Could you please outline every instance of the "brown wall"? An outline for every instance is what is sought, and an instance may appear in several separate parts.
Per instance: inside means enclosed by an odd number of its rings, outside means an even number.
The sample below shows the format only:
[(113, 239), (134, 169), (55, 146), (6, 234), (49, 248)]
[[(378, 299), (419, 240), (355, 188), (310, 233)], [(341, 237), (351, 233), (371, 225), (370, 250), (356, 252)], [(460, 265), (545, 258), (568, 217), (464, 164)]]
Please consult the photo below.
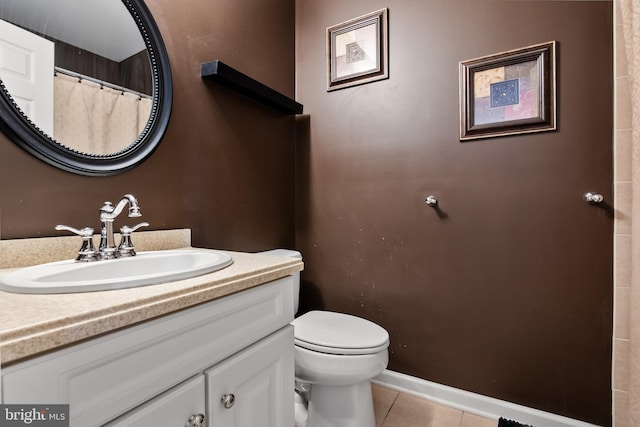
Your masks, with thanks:
[[(296, 244), (304, 256), (302, 308), (320, 307), (367, 317), (387, 328), (391, 337), (389, 369), (458, 388), (607, 426), (611, 413), (612, 209), (596, 208), (581, 200), (585, 191), (599, 191), (612, 202), (612, 3), (608, 1), (532, 1), (422, 0), (395, 2), (360, 0), (296, 0), (296, 52), (297, 98), (308, 115), (299, 119)], [(558, 131), (461, 143), (458, 139), (458, 61), (549, 41), (558, 40)], [(390, 79), (328, 93), (326, 89), (325, 28), (384, 7), (389, 7)], [(423, 203), (430, 193), (439, 198), (440, 214)]]
[[(193, 244), (200, 246), (249, 251), (292, 245), (294, 241), (294, 118), (282, 114), (199, 78), (200, 62), (219, 59), (292, 97), (294, 88), (294, 2), (285, 0), (259, 0), (240, 3), (234, 0), (191, 0), (186, 4), (169, 0), (147, 0), (147, 4), (155, 18), (162, 34), (170, 57), (174, 84), (174, 105), (167, 132), (157, 151), (144, 163), (131, 171), (112, 177), (83, 177), (58, 170), (37, 160), (0, 134), (0, 235), (3, 239), (57, 235), (53, 228), (58, 223), (99, 228), (98, 209), (105, 200), (113, 201), (129, 191), (139, 198), (145, 220), (151, 223), (151, 230), (186, 227), (193, 229)], [(117, 227), (134, 220), (117, 219)]]

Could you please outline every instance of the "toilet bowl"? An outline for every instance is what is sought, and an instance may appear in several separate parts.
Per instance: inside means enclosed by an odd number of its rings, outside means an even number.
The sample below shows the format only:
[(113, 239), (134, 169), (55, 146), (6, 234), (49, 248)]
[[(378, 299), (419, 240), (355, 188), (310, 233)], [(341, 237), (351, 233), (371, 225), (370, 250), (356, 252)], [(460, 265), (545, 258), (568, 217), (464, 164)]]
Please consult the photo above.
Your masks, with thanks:
[[(296, 412), (296, 427), (375, 427), (375, 422), (370, 380), (383, 371), (387, 367), (389, 338), (387, 331), (377, 324), (362, 318), (346, 314), (327, 311), (311, 311), (300, 316), (293, 321), (295, 342)], [(262, 253), (264, 254), (302, 258), (299, 252), (280, 249)], [(299, 294), (299, 277), (295, 277), (294, 294), (295, 308), (297, 313)]]
[(295, 343), (295, 375), (298, 382), (309, 384), (306, 427), (375, 427), (375, 422), (370, 381), (387, 367), (389, 335), (382, 327), (370, 321), (346, 314), (324, 311), (311, 311), (293, 320)]

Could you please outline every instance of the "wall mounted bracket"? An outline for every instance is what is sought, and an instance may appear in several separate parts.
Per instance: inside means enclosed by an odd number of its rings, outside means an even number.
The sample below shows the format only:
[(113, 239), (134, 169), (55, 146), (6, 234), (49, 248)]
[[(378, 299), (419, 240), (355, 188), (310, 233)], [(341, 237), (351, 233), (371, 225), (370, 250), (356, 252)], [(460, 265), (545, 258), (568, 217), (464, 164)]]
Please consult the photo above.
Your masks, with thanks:
[(303, 110), (303, 105), (244, 74), (218, 60), (206, 62), (201, 64), (201, 77), (214, 81), (262, 103), (270, 106), (289, 115), (297, 114), (301, 114)]

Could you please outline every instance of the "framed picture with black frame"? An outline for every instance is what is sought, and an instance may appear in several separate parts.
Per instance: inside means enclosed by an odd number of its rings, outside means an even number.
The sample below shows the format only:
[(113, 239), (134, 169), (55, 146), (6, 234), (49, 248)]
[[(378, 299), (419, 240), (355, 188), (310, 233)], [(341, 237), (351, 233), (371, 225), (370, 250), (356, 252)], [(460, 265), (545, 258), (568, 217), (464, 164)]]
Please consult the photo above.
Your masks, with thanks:
[(388, 9), (385, 8), (368, 14), (327, 28), (327, 67), (328, 79), (327, 90), (330, 91), (363, 84), (388, 78)]
[(459, 66), (460, 80), (460, 140), (464, 141), (473, 139), (556, 130), (556, 41), (545, 43), (474, 59), (461, 62)]

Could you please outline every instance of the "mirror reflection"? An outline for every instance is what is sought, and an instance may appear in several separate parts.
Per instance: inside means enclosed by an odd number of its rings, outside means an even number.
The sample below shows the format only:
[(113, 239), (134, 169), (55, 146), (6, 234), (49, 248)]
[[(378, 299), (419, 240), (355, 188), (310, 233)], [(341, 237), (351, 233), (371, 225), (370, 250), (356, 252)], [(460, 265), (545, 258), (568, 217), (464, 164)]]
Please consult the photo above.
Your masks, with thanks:
[(36, 126), (61, 145), (79, 152), (94, 155), (113, 154), (125, 149), (136, 140), (147, 124), (152, 106), (153, 84), (151, 67), (144, 41), (134, 20), (121, 0), (0, 0), (0, 77), (19, 108)]

